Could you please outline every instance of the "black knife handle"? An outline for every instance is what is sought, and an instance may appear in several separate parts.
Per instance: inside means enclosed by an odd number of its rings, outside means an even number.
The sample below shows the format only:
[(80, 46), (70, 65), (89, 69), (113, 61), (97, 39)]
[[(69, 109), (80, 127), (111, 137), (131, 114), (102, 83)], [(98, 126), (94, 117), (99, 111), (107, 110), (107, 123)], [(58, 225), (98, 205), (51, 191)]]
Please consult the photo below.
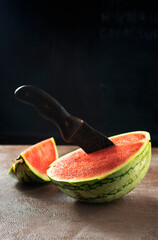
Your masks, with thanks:
[(34, 86), (28, 85), (23, 85), (15, 90), (15, 95), (16, 99), (22, 102), (33, 106), (43, 117), (52, 122), (58, 127), (64, 140), (67, 142), (71, 142), (71, 137), (74, 131), (78, 129), (81, 124), (82, 126), (83, 120), (73, 116), (67, 112), (63, 106), (54, 98), (44, 91)]

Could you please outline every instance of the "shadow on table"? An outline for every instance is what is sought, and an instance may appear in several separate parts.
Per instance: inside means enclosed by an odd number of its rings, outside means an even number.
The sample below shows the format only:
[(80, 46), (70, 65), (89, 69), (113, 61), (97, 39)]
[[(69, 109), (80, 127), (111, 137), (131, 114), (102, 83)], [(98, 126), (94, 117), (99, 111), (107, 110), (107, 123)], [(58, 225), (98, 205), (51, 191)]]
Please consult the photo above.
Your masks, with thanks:
[[(132, 240), (141, 239), (145, 240), (148, 239), (158, 239), (158, 203), (156, 198), (149, 196), (137, 196), (132, 193), (129, 194), (120, 199), (113, 201), (109, 203), (93, 204), (83, 203), (75, 200), (69, 197), (65, 194), (59, 191), (57, 187), (51, 183), (41, 184), (24, 184), (18, 182), (15, 186), (16, 189), (26, 196), (26, 201), (35, 207), (40, 206), (40, 201), (42, 201), (44, 209), (49, 209), (48, 213), (49, 217), (53, 219), (53, 212), (57, 210), (57, 219), (62, 222), (70, 221), (68, 222), (74, 224), (74, 227), (79, 224), (80, 225), (84, 235), (86, 232), (99, 233), (106, 234), (109, 238), (106, 239), (117, 239), (116, 235), (121, 233), (121, 238), (118, 239), (134, 239)], [(32, 201), (32, 197), (33, 198), (39, 201)], [(58, 208), (56, 210), (56, 204), (58, 204)]]
[(16, 189), (22, 193), (30, 197), (36, 198), (41, 200), (50, 199), (55, 195), (61, 193), (58, 189), (52, 182), (44, 183), (25, 183), (17, 182), (15, 186)]
[(86, 223), (89, 228), (95, 231), (104, 232), (107, 234), (109, 231), (110, 235), (113, 231), (115, 238), (118, 233), (122, 232), (122, 239), (158, 239), (158, 233), (157, 229), (158, 225), (158, 203), (155, 198), (149, 197), (145, 197), (141, 198), (136, 196), (129, 195), (114, 201), (110, 203), (92, 204), (85, 203), (79, 202), (75, 202), (74, 208), (77, 213), (82, 221)]

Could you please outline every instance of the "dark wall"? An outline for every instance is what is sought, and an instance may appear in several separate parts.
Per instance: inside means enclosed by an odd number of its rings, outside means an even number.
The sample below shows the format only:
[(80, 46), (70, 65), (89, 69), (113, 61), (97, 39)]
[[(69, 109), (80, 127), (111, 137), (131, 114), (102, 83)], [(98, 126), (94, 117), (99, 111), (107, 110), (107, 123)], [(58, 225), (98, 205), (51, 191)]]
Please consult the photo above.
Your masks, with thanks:
[(96, 129), (108, 136), (124, 132), (136, 130), (146, 130), (151, 133), (154, 146), (158, 146), (158, 98), (157, 94), (158, 80), (158, 4), (153, 1), (144, 1), (143, 5), (134, 0), (129, 3), (125, 1), (87, 1), (83, 4), (79, 1), (70, 6), (61, 2), (54, 4), (54, 1), (5, 1), (0, 1), (0, 60), (1, 100), (0, 109), (1, 113), (0, 136), (0, 143), (33, 143), (50, 136), (54, 136), (58, 144), (63, 143), (57, 128), (44, 119), (29, 106), (15, 101), (13, 94), (15, 89), (21, 85), (28, 84), (38, 86), (50, 93), (62, 103), (69, 112), (85, 120)]

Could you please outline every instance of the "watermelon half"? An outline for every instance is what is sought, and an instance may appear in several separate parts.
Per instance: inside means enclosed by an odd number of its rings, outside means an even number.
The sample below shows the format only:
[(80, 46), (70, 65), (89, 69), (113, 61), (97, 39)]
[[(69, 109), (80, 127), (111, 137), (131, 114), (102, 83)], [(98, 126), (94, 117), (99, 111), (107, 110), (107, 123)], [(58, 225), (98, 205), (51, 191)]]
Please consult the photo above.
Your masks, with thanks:
[(114, 143), (116, 145), (89, 154), (85, 153), (82, 149), (78, 149), (70, 153), (63, 156), (52, 163), (47, 171), (49, 177), (59, 188), (61, 190), (70, 196), (81, 201), (90, 202), (108, 202), (121, 197), (126, 194), (137, 186), (146, 174), (150, 164), (151, 156), (151, 150), (150, 135), (148, 132), (140, 131), (118, 135), (110, 138)]
[(58, 154), (55, 141), (54, 138), (50, 138), (33, 145), (28, 148), (20, 154), (18, 158), (12, 161), (13, 163), (11, 168), (9, 172), (10, 175), (15, 176), (16, 176), (19, 181), (24, 182), (46, 182), (51, 180), (48, 177), (46, 172), (50, 164), (58, 158)]

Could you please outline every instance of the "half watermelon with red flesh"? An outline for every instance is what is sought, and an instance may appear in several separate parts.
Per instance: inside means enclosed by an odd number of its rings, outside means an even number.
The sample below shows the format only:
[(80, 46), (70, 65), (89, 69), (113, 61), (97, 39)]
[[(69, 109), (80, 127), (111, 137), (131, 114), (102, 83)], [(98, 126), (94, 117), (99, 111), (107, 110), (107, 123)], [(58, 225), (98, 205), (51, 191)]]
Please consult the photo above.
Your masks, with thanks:
[(93, 153), (87, 154), (81, 149), (69, 153), (53, 162), (47, 172), (47, 173), (50, 178), (59, 188), (61, 190), (70, 196), (82, 201), (95, 202), (104, 202), (111, 201), (124, 195), (137, 186), (143, 178), (148, 170), (151, 158), (151, 151), (150, 134), (146, 132), (140, 131), (138, 132), (134, 132), (118, 135), (110, 138), (114, 143), (115, 145)]
[(22, 182), (47, 182), (51, 180), (48, 177), (46, 172), (50, 164), (55, 161), (58, 157), (58, 153), (56, 145), (54, 138), (49, 138), (31, 146), (22, 152), (17, 159), (13, 160), (13, 163), (9, 173), (10, 174), (17, 177), (18, 180)]

